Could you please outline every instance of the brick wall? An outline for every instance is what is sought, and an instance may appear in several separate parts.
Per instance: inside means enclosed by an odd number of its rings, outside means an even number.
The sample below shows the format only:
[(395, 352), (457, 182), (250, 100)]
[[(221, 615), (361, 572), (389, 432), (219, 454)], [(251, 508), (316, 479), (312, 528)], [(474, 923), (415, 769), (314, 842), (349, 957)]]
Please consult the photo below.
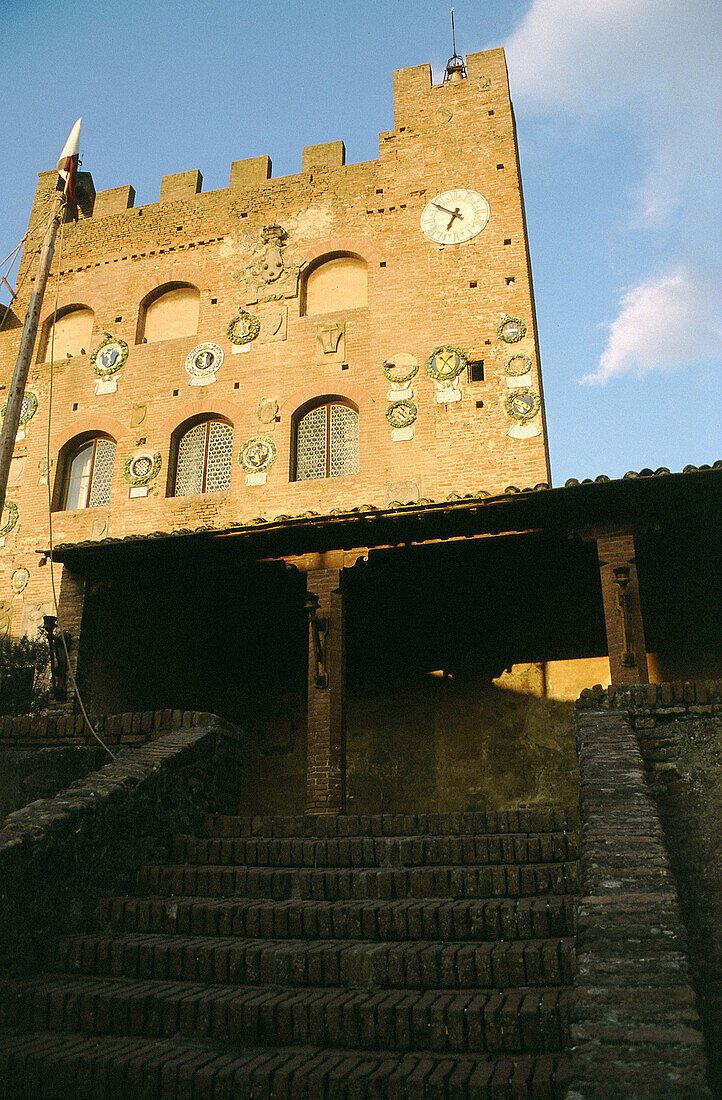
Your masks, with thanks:
[(677, 884), (679, 902), (689, 941), (690, 970), (706, 1038), (711, 1082), (717, 1095), (722, 1093), (722, 839), (722, 680), (699, 680), (586, 691), (579, 702), (587, 708), (618, 708), (625, 714), (639, 745), (650, 792), (656, 804), (664, 831), (664, 840)]
[(237, 730), (211, 714), (196, 714), (191, 725), (166, 731), (151, 743), (124, 748), (118, 759), (74, 783), (54, 798), (38, 800), (6, 817), (0, 829), (0, 896), (3, 902), (3, 920), (0, 929), (0, 960), (3, 978), (39, 966), (49, 939), (54, 934), (88, 927), (99, 898), (111, 892), (122, 892), (133, 882), (140, 864), (150, 858), (168, 859), (174, 833), (198, 828), (205, 813), (234, 810), (241, 783)]
[[(118, 442), (109, 505), (55, 514), (55, 543), (240, 522), (369, 503), (384, 506), (389, 483), (416, 483), (421, 498), (441, 500), (453, 492), (499, 492), (511, 484), (522, 488), (549, 480), (545, 437), (513, 439), (503, 403), (510, 391), (503, 365), (515, 351), (531, 357), (534, 390), (541, 385), (516, 143), (503, 50), (469, 56), (467, 81), (432, 88), (428, 65), (401, 71), (395, 81), (396, 130), (381, 134), (378, 160), (345, 166), (341, 142), (305, 149), (300, 173), (269, 179), (270, 162), (263, 156), (233, 164), (229, 188), (203, 193), (197, 170), (164, 176), (159, 201), (134, 209), (132, 188), (121, 184), (97, 196), (94, 213), (65, 228), (59, 280), (59, 308), (82, 303), (96, 312), (90, 354), (106, 331), (125, 340), (131, 349), (114, 393), (97, 394), (88, 354), (55, 365), (51, 459), (82, 432), (105, 432)], [(280, 223), (289, 234), (286, 248), (308, 265), (329, 252), (351, 251), (368, 263), (368, 306), (319, 316), (301, 317), (299, 296), (253, 305), (241, 274), (259, 250), (263, 226)], [(40, 404), (16, 450), (18, 477), (10, 495), (21, 515), (0, 553), (0, 587), (8, 591), (11, 574), (21, 564), (30, 570), (30, 583), (13, 601), (12, 630), (19, 632), (31, 609), (49, 600), (48, 570), (40, 568), (36, 551), (47, 546), (47, 488), (43, 471), (50, 376), (47, 364), (33, 363), (28, 384)], [(337, 393), (360, 409), (360, 474), (301, 482), (290, 481), (293, 414), (306, 400)], [(234, 426), (231, 484), (227, 491), (182, 498), (166, 497), (173, 432), (192, 416), (225, 416)], [(492, 213), (488, 225), (466, 245), (441, 247), (427, 240), (418, 228), (423, 208), (437, 193), (454, 186), (475, 188), (488, 199)], [(154, 343), (136, 343), (140, 304), (156, 287), (181, 280), (200, 288), (198, 334)], [(411, 385), (419, 412), (412, 440), (392, 441), (387, 416), (389, 384), (381, 367), (398, 352), (411, 353), (421, 366)], [(462, 375), (459, 402), (439, 405), (424, 363), (431, 350), (443, 343), (458, 345), (472, 359), (484, 359), (485, 381), (472, 384)], [(247, 353), (235, 354), (225, 332), (229, 322), (243, 304), (262, 319), (279, 308), (288, 311), (286, 340), (254, 340)], [(259, 434), (272, 436), (279, 452), (265, 485), (248, 485), (236, 458), (243, 442)], [(161, 454), (162, 468), (147, 497), (130, 500), (122, 463), (140, 447)], [(190, 349), (205, 341), (217, 342), (226, 356), (213, 385), (191, 388), (183, 365)], [(0, 332), (0, 381), (7, 382), (13, 369), (20, 331)], [(345, 323), (344, 354), (324, 354), (318, 339), (321, 325)], [(517, 344), (505, 344), (497, 335), (499, 320), (508, 313), (525, 321), (528, 335)], [(43, 172), (30, 219), (34, 225), (55, 183), (55, 172)], [(268, 397), (279, 402), (279, 420), (260, 422), (259, 403)], [(42, 319), (48, 319), (58, 280), (57, 257)], [(22, 316), (30, 286), (28, 281), (15, 308)], [(32, 240), (22, 264), (31, 262)]]
[(688, 1097), (703, 1098), (713, 1095), (705, 1084), (706, 1065), (703, 1040), (688, 968), (685, 931), (678, 903), (677, 892), (656, 807), (645, 782), (643, 761), (633, 732), (623, 711), (599, 707), (599, 699), (586, 698), (577, 714), (576, 729), (580, 768), (581, 888), (578, 935), (578, 971), (572, 1015), (573, 1083), (567, 1097), (576, 1100), (602, 1096)]

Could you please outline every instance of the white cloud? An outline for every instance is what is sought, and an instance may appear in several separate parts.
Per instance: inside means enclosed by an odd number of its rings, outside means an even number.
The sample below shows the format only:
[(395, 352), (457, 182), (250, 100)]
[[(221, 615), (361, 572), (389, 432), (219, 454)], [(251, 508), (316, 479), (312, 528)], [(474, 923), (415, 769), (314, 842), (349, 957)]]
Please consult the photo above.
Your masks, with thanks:
[(603, 384), (624, 373), (635, 372), (640, 375), (656, 369), (671, 369), (694, 362), (704, 361), (718, 353), (722, 339), (722, 325), (713, 288), (703, 275), (682, 267), (642, 282), (622, 295), (619, 314), (609, 327), (609, 337), (597, 370), (581, 379), (582, 384)]
[(613, 156), (614, 133), (631, 135), (636, 153), (636, 177), (620, 177), (620, 191), (633, 196), (628, 218), (630, 228), (653, 231), (657, 257), (667, 245), (667, 273), (650, 275), (620, 296), (619, 314), (609, 327), (609, 339), (596, 371), (583, 377), (583, 383), (603, 383), (621, 374), (694, 363), (720, 351), (719, 327), (713, 340), (714, 283), (722, 267), (719, 249), (722, 166), (718, 136), (722, 129), (722, 69), (717, 56), (722, 25), (722, 4), (715, 0), (534, 0), (506, 44), (513, 96), (520, 110), (540, 116), (584, 119), (587, 125), (598, 124)]
[(720, 183), (722, 172), (717, 136), (722, 128), (722, 68), (717, 57), (722, 26), (722, 6), (718, 0), (606, 0), (533, 0), (528, 12), (505, 44), (514, 99), (524, 109), (538, 111), (554, 110), (599, 119), (613, 117), (631, 128), (646, 161), (639, 187), (636, 223), (657, 227), (665, 223), (694, 196), (712, 193), (705, 185), (711, 174)]

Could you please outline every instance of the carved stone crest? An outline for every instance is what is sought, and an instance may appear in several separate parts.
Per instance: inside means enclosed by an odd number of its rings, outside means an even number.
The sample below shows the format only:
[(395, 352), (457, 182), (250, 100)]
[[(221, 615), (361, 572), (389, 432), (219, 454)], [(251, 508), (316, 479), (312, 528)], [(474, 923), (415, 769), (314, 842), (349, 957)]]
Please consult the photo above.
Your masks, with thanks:
[(262, 245), (256, 252), (253, 262), (244, 269), (235, 274), (234, 279), (246, 282), (247, 291), (246, 302), (251, 303), (273, 301), (297, 296), (299, 275), (305, 262), (302, 257), (287, 251), (285, 243), (289, 234), (280, 226), (274, 225), (264, 227), (261, 234)]
[(340, 355), (343, 358), (345, 354), (345, 322), (337, 323), (320, 326), (317, 331), (317, 338), (321, 351), (324, 356), (336, 356)]

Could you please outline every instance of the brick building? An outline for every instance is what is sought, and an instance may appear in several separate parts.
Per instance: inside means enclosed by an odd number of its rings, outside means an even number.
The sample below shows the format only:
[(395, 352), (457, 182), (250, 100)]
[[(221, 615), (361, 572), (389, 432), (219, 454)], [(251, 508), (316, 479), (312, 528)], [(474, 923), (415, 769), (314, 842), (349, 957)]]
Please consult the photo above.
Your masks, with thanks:
[[(129, 185), (96, 194), (90, 176), (82, 176), (80, 222), (64, 225), (45, 301), (0, 530), (0, 630), (33, 635), (53, 608), (52, 575), (73, 671), (69, 692), (45, 715), (0, 717), (0, 809), (13, 809), (0, 828), (0, 1092), (24, 1100), (123, 1096), (388, 1100), (635, 1096), (711, 1098), (692, 981), (699, 997), (713, 1082), (719, 1082), (718, 822), (720, 659), (720, 464), (673, 474), (663, 468), (552, 488), (521, 184), (504, 55), (498, 50), (453, 59), (439, 87), (425, 65), (394, 73), (395, 130), (380, 136), (379, 160), (346, 166), (342, 141), (304, 148), (300, 174), (273, 179), (267, 155), (232, 164), (229, 188), (204, 194), (198, 170), (164, 177), (158, 202), (135, 209)], [(56, 171), (41, 172), (13, 309), (0, 332), (0, 383), (10, 380)], [(632, 726), (661, 792), (671, 864)], [(78, 711), (81, 696), (117, 760), (108, 765)], [(692, 944), (690, 970), (673, 869)]]
[[(14, 634), (31, 633), (51, 610), (49, 501), (62, 627), (70, 633), (77, 683), (94, 714), (162, 707), (209, 709), (254, 728), (248, 743), (249, 804), (325, 810), (350, 806), (403, 807), (406, 799), (465, 807), (497, 797), (547, 798), (565, 787), (566, 756), (552, 770), (540, 745), (530, 757), (526, 738), (515, 763), (488, 732), (494, 767), (478, 753), (479, 710), (493, 679), (566, 699), (594, 680), (646, 681), (648, 648), (666, 655), (679, 649), (660, 608), (675, 570), (669, 564), (697, 535), (716, 470), (664, 481), (551, 489), (532, 285), (514, 124), (503, 50), (474, 54), (437, 87), (426, 64), (394, 73), (395, 130), (380, 135), (379, 160), (346, 166), (342, 141), (304, 148), (300, 174), (274, 179), (267, 155), (233, 163), (228, 188), (204, 194), (197, 169), (163, 177), (159, 202), (136, 208), (130, 185), (96, 194), (90, 176), (82, 177), (81, 220), (65, 226), (50, 280), (9, 484), (0, 567), (2, 625)], [(2, 377), (10, 378), (43, 222), (57, 178), (41, 172), (12, 316), (0, 334)], [(644, 638), (634, 536), (642, 540), (650, 610), (660, 643)], [(670, 497), (692, 516), (683, 533), (658, 535), (669, 515)], [(698, 634), (700, 653), (710, 651), (713, 623)], [(710, 562), (702, 548), (695, 567), (705, 576)]]

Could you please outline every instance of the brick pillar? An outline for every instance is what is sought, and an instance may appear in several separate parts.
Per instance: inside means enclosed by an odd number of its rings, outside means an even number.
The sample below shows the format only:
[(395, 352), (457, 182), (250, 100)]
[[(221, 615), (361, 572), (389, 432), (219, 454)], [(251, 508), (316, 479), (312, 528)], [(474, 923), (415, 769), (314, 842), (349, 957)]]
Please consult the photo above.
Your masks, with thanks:
[[(600, 570), (611, 678), (613, 684), (649, 683), (644, 632), (636, 567), (634, 540), (631, 534), (606, 535), (596, 538)], [(620, 606), (620, 595), (627, 603), (626, 617)]]
[(344, 716), (345, 668), (344, 601), (341, 587), (342, 569), (320, 569), (307, 572), (307, 590), (318, 597), (318, 617), (325, 619), (328, 627), (325, 638), (327, 680), (324, 686), (317, 685), (318, 666), (311, 624), (309, 624), (308, 700), (307, 768), (306, 775), (306, 813), (342, 813), (345, 805), (345, 739)]
[(72, 672), (67, 674), (67, 703), (58, 703), (53, 705), (53, 709), (57, 708), (71, 712), (75, 710), (75, 702), (74, 677), (78, 676), (79, 657), (81, 646), (81, 627), (85, 604), (86, 578), (69, 570), (67, 566), (63, 565), (58, 600), (58, 632), (63, 631), (69, 634), (71, 639), (68, 643), (70, 665)]

